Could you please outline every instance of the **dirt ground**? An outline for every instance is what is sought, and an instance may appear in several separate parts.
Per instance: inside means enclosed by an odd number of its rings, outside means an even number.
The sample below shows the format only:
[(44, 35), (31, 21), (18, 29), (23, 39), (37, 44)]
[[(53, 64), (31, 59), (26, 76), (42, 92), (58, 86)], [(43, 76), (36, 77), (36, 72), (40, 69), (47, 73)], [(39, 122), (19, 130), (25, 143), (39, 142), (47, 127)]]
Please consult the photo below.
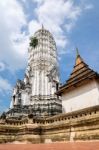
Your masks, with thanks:
[(99, 142), (71, 142), (73, 143), (69, 142), (67, 143), (60, 143), (44, 144), (0, 144), (0, 150), (99, 150)]

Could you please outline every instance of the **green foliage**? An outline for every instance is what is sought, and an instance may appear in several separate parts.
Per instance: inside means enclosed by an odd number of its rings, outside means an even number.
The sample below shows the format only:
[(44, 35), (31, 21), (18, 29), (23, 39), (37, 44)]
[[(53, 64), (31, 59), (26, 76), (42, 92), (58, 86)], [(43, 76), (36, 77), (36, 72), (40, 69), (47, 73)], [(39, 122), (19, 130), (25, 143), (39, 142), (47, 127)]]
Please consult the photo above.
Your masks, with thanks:
[(30, 46), (34, 48), (38, 45), (38, 39), (35, 37), (31, 37), (30, 40)]

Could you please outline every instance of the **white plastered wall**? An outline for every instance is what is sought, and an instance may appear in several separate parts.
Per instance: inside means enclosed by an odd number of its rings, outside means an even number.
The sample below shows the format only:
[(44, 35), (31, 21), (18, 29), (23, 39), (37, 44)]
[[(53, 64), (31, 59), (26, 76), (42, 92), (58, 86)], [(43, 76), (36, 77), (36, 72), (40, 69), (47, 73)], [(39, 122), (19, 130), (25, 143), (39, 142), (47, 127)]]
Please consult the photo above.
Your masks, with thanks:
[(22, 100), (22, 105), (24, 106), (25, 105), (29, 105), (30, 103), (29, 99), (30, 101), (30, 96), (27, 92), (23, 91), (22, 94), (22, 98), (21, 96)]
[(62, 99), (63, 111), (64, 113), (73, 111), (89, 107), (97, 105), (99, 105), (99, 83), (98, 83), (95, 81), (90, 81), (92, 82), (88, 83), (87, 84), (80, 87), (78, 87), (75, 89), (67, 93), (64, 92), (62, 95)]

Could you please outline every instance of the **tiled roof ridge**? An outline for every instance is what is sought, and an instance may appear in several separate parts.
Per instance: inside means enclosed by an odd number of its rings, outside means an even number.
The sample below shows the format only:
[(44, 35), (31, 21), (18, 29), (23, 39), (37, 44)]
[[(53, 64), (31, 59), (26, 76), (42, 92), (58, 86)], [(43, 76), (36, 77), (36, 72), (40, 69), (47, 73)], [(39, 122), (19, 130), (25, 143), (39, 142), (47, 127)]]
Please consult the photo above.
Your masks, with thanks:
[[(71, 80), (76, 77), (76, 78), (76, 80), (78, 76), (79, 78), (83, 76), (88, 74), (93, 73), (95, 74), (95, 72), (90, 70), (89, 69), (88, 73), (86, 68), (85, 74), (79, 77), (79, 75), (83, 73), (84, 72), (81, 72), (68, 80), (67, 80), (66, 84), (67, 83), (69, 82), (70, 83), (69, 81)], [(75, 80), (75, 79), (74, 79), (74, 80)]]
[[(95, 76), (94, 72), (91, 72), (93, 73), (86, 76), (88, 77), (84, 77), (77, 81), (73, 81), (69, 83), (64, 84), (61, 88), (60, 86), (60, 90), (64, 89), (65, 87), (68, 88), (74, 85), (75, 85), (80, 82), (86, 80), (84, 79), (89, 79)], [(90, 75), (90, 76), (89, 77), (89, 75)]]
[[(87, 70), (89, 71), (90, 70), (90, 72), (94, 72), (94, 73), (98, 74), (86, 64), (80, 55), (78, 51), (78, 49), (75, 50), (77, 51), (77, 56), (76, 56), (75, 66), (74, 66), (74, 69), (72, 71), (68, 80), (67, 80), (67, 83), (71, 79), (79, 75), (79, 74), (83, 73), (83, 71), (87, 71)], [(77, 73), (77, 72), (80, 72), (80, 73)], [(77, 67), (79, 67), (77, 68)], [(85, 69), (84, 68), (85, 68)], [(84, 69), (84, 70), (83, 69)], [(81, 71), (81, 72), (80, 71)]]
[(69, 78), (64, 85), (62, 85), (57, 93), (61, 93), (61, 91), (64, 91), (62, 90), (67, 89), (72, 86), (76, 86), (80, 83), (85, 84), (83, 83), (87, 83), (83, 81), (90, 81), (88, 80), (93, 78), (97, 79), (99, 78), (99, 74), (89, 67), (84, 61), (80, 55), (81, 54), (76, 53), (78, 54), (76, 57), (75, 65), (73, 71), (72, 69), (72, 73), (71, 73)]

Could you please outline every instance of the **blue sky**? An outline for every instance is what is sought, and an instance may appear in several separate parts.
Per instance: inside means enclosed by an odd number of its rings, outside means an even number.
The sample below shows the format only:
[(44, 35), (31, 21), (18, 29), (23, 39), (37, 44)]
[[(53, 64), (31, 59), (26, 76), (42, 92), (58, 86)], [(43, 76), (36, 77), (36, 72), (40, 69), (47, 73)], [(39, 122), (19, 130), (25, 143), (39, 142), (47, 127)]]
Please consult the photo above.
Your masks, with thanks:
[(87, 64), (95, 71), (99, 72), (99, 14), (99, 2), (96, 0), (2, 0), (0, 3), (0, 112), (8, 109), (10, 103), (12, 90), (15, 84), (17, 79), (23, 79), (28, 57), (27, 53), (29, 40), (29, 37), (34, 34), (34, 32), (40, 28), (43, 23), (45, 28), (49, 30), (53, 35), (55, 39), (57, 47), (59, 62), (61, 82), (64, 83), (69, 76), (73, 68), (75, 62), (76, 52), (76, 48), (78, 46), (79, 52)]

